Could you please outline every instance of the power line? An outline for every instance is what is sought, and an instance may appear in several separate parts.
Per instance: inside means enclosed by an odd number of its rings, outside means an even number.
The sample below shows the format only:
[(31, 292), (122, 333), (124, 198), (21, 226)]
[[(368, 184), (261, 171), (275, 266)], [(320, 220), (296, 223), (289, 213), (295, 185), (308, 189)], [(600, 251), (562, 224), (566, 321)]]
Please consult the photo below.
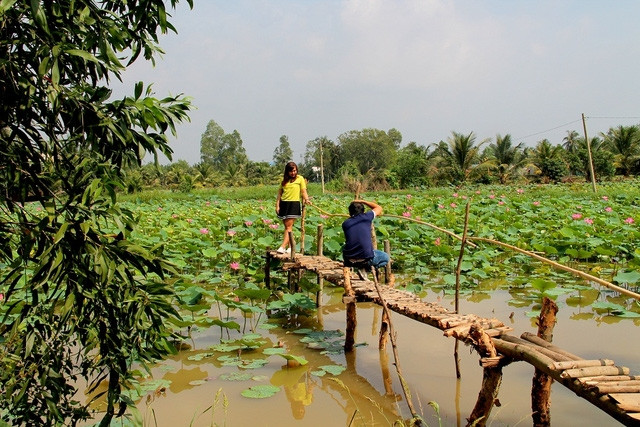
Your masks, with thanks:
[(617, 117), (597, 116), (586, 116), (587, 119), (640, 119), (640, 117), (636, 116), (627, 116)]
[(552, 128), (521, 137), (517, 138), (514, 139), (518, 140), (522, 140), (527, 138), (545, 133), (562, 128), (571, 124), (582, 121), (580, 120), (582, 119), (578, 119)]

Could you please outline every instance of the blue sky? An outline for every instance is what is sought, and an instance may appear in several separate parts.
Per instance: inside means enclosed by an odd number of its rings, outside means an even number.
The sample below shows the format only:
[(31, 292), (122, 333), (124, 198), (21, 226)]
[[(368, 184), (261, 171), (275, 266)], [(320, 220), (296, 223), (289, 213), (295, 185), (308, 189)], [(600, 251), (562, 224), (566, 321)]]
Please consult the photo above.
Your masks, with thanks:
[(137, 80), (152, 83), (157, 96), (183, 93), (194, 98), (191, 122), (178, 126), (178, 137), (170, 139), (175, 159), (198, 163), (201, 136), (210, 120), (215, 120), (227, 133), (238, 130), (250, 160), (270, 161), (281, 135), (288, 135), (296, 162), (301, 160), (307, 141), (324, 135), (335, 141), (344, 132), (366, 128), (397, 129), (403, 134), (403, 145), (412, 141), (425, 146), (448, 138), (452, 131), (475, 134), (478, 141), (509, 133), (515, 141), (532, 146), (543, 137), (560, 144), (569, 129), (582, 132), (581, 113), (586, 114), (588, 135), (595, 136), (612, 126), (640, 124), (640, 2), (634, 0), (596, 1), (454, 0), (195, 0), (191, 11), (184, 0), (170, 19), (179, 32), (160, 38), (165, 54), (155, 65), (137, 62), (124, 75), (124, 86), (115, 93), (130, 89)]

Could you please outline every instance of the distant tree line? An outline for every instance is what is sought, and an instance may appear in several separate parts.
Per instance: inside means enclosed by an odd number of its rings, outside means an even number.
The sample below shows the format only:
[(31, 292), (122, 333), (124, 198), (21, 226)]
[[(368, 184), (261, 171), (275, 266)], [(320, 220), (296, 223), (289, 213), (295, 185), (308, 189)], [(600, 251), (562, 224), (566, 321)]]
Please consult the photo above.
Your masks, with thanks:
[[(618, 176), (628, 177), (640, 174), (640, 127), (620, 125), (589, 139), (589, 145), (578, 132), (572, 130), (556, 145), (545, 138), (532, 147), (515, 144), (508, 133), (479, 141), (473, 132), (468, 134), (453, 132), (447, 139), (425, 146), (412, 142), (402, 146), (402, 134), (396, 129), (382, 130), (370, 128), (345, 132), (334, 141), (323, 135), (308, 142), (301, 162), (297, 162), (301, 174), (311, 182), (320, 182), (323, 178), (328, 190), (350, 191), (360, 186), (364, 189), (397, 189), (471, 183), (492, 183), (539, 182), (546, 183), (573, 180), (591, 180), (590, 151), (596, 180), (606, 180)], [(239, 131), (227, 133), (212, 119), (201, 137), (201, 161), (193, 166), (182, 160), (166, 165), (149, 164), (128, 171), (127, 191), (134, 192), (146, 188), (168, 188), (186, 192), (199, 188), (226, 186), (271, 185), (279, 182), (284, 165), (294, 157), (287, 135), (282, 135), (273, 153), (272, 162), (255, 162), (248, 159)]]

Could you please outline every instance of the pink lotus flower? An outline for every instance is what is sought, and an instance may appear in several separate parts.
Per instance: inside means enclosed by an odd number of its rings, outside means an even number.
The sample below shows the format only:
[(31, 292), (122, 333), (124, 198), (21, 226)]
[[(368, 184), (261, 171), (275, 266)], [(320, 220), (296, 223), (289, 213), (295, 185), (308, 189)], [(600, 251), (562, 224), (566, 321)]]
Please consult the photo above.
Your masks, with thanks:
[(157, 211), (161, 212), (163, 210), (162, 207), (158, 207), (157, 210)]
[(575, 213), (571, 215), (574, 220), (577, 220), (581, 218), (582, 218), (582, 214), (580, 213)]
[(524, 193), (524, 190), (520, 188), (519, 188), (516, 190), (518, 194), (520, 194)]
[(605, 211), (608, 212), (612, 212), (613, 209), (609, 206), (605, 208)]
[(476, 190), (475, 194), (479, 195), (480, 193), (481, 195), (481, 191), (480, 190)]
[(457, 206), (457, 204), (452, 202), (450, 205), (451, 208), (456, 208)]
[(186, 220), (190, 225), (193, 221), (193, 219), (189, 218), (187, 218)]
[(253, 222), (251, 221), (245, 221), (245, 225), (248, 227), (252, 226), (253, 224)]
[(231, 229), (227, 231), (227, 234), (230, 236), (234, 236), (236, 233), (236, 231)]
[(208, 200), (206, 203), (205, 201), (205, 206), (210, 206), (211, 204), (210, 200), (209, 202)]
[(464, 200), (468, 199), (467, 198), (467, 197), (468, 196), (464, 195), (460, 197)]
[(411, 194), (407, 194), (406, 197), (407, 199), (411, 199), (412, 197), (412, 195)]
[(607, 201), (608, 201), (608, 196), (602, 196), (602, 200)]
[(446, 207), (442, 204), (439, 204), (438, 207), (439, 209), (443, 209)]
[(207, 228), (200, 228), (200, 230), (199, 230), (201, 234), (205, 235), (209, 233), (209, 229)]
[(505, 203), (505, 202), (501, 200), (501, 201), (498, 202), (499, 205), (504, 205)]
[(490, 200), (491, 199), (494, 199), (496, 197), (494, 196), (496, 195), (493, 194), (489, 195)]
[(456, 198), (458, 197), (458, 193), (453, 193), (453, 197)]
[(271, 219), (263, 219), (264, 224), (269, 224), (273, 221)]
[(534, 201), (533, 204), (535, 206), (539, 206), (540, 204), (540, 202), (538, 201)]
[(279, 224), (271, 224), (268, 226), (272, 229), (277, 229), (279, 228)]
[(434, 245), (439, 246), (441, 245), (441, 239), (442, 238), (438, 237), (434, 240)]
[(590, 218), (585, 218), (584, 221), (586, 224), (591, 225), (593, 224), (593, 220)]
[(177, 217), (178, 219), (178, 215), (176, 214), (172, 214), (172, 218), (176, 219)]
[(232, 270), (238, 270), (240, 266), (238, 262), (231, 262), (229, 266)]
[(407, 218), (411, 217), (411, 213), (407, 211), (402, 214), (403, 216), (403, 217)]
[(4, 299), (4, 294), (2, 293), (0, 293), (0, 301), (3, 301)]
[(324, 219), (330, 218), (329, 217), (329, 216), (325, 214), (321, 214), (320, 217)]
[(631, 217), (629, 217), (625, 219), (624, 222), (628, 224), (632, 224), (634, 223), (634, 219)]

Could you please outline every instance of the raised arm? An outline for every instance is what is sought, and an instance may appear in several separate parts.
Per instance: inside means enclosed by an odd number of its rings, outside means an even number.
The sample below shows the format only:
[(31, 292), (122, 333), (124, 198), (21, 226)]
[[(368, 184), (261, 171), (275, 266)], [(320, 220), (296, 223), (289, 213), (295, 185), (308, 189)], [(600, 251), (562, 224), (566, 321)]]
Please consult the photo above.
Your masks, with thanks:
[(358, 202), (363, 204), (367, 206), (373, 210), (376, 216), (376, 217), (381, 216), (383, 212), (383, 208), (379, 205), (376, 203), (372, 201), (362, 200), (354, 200), (354, 202)]

